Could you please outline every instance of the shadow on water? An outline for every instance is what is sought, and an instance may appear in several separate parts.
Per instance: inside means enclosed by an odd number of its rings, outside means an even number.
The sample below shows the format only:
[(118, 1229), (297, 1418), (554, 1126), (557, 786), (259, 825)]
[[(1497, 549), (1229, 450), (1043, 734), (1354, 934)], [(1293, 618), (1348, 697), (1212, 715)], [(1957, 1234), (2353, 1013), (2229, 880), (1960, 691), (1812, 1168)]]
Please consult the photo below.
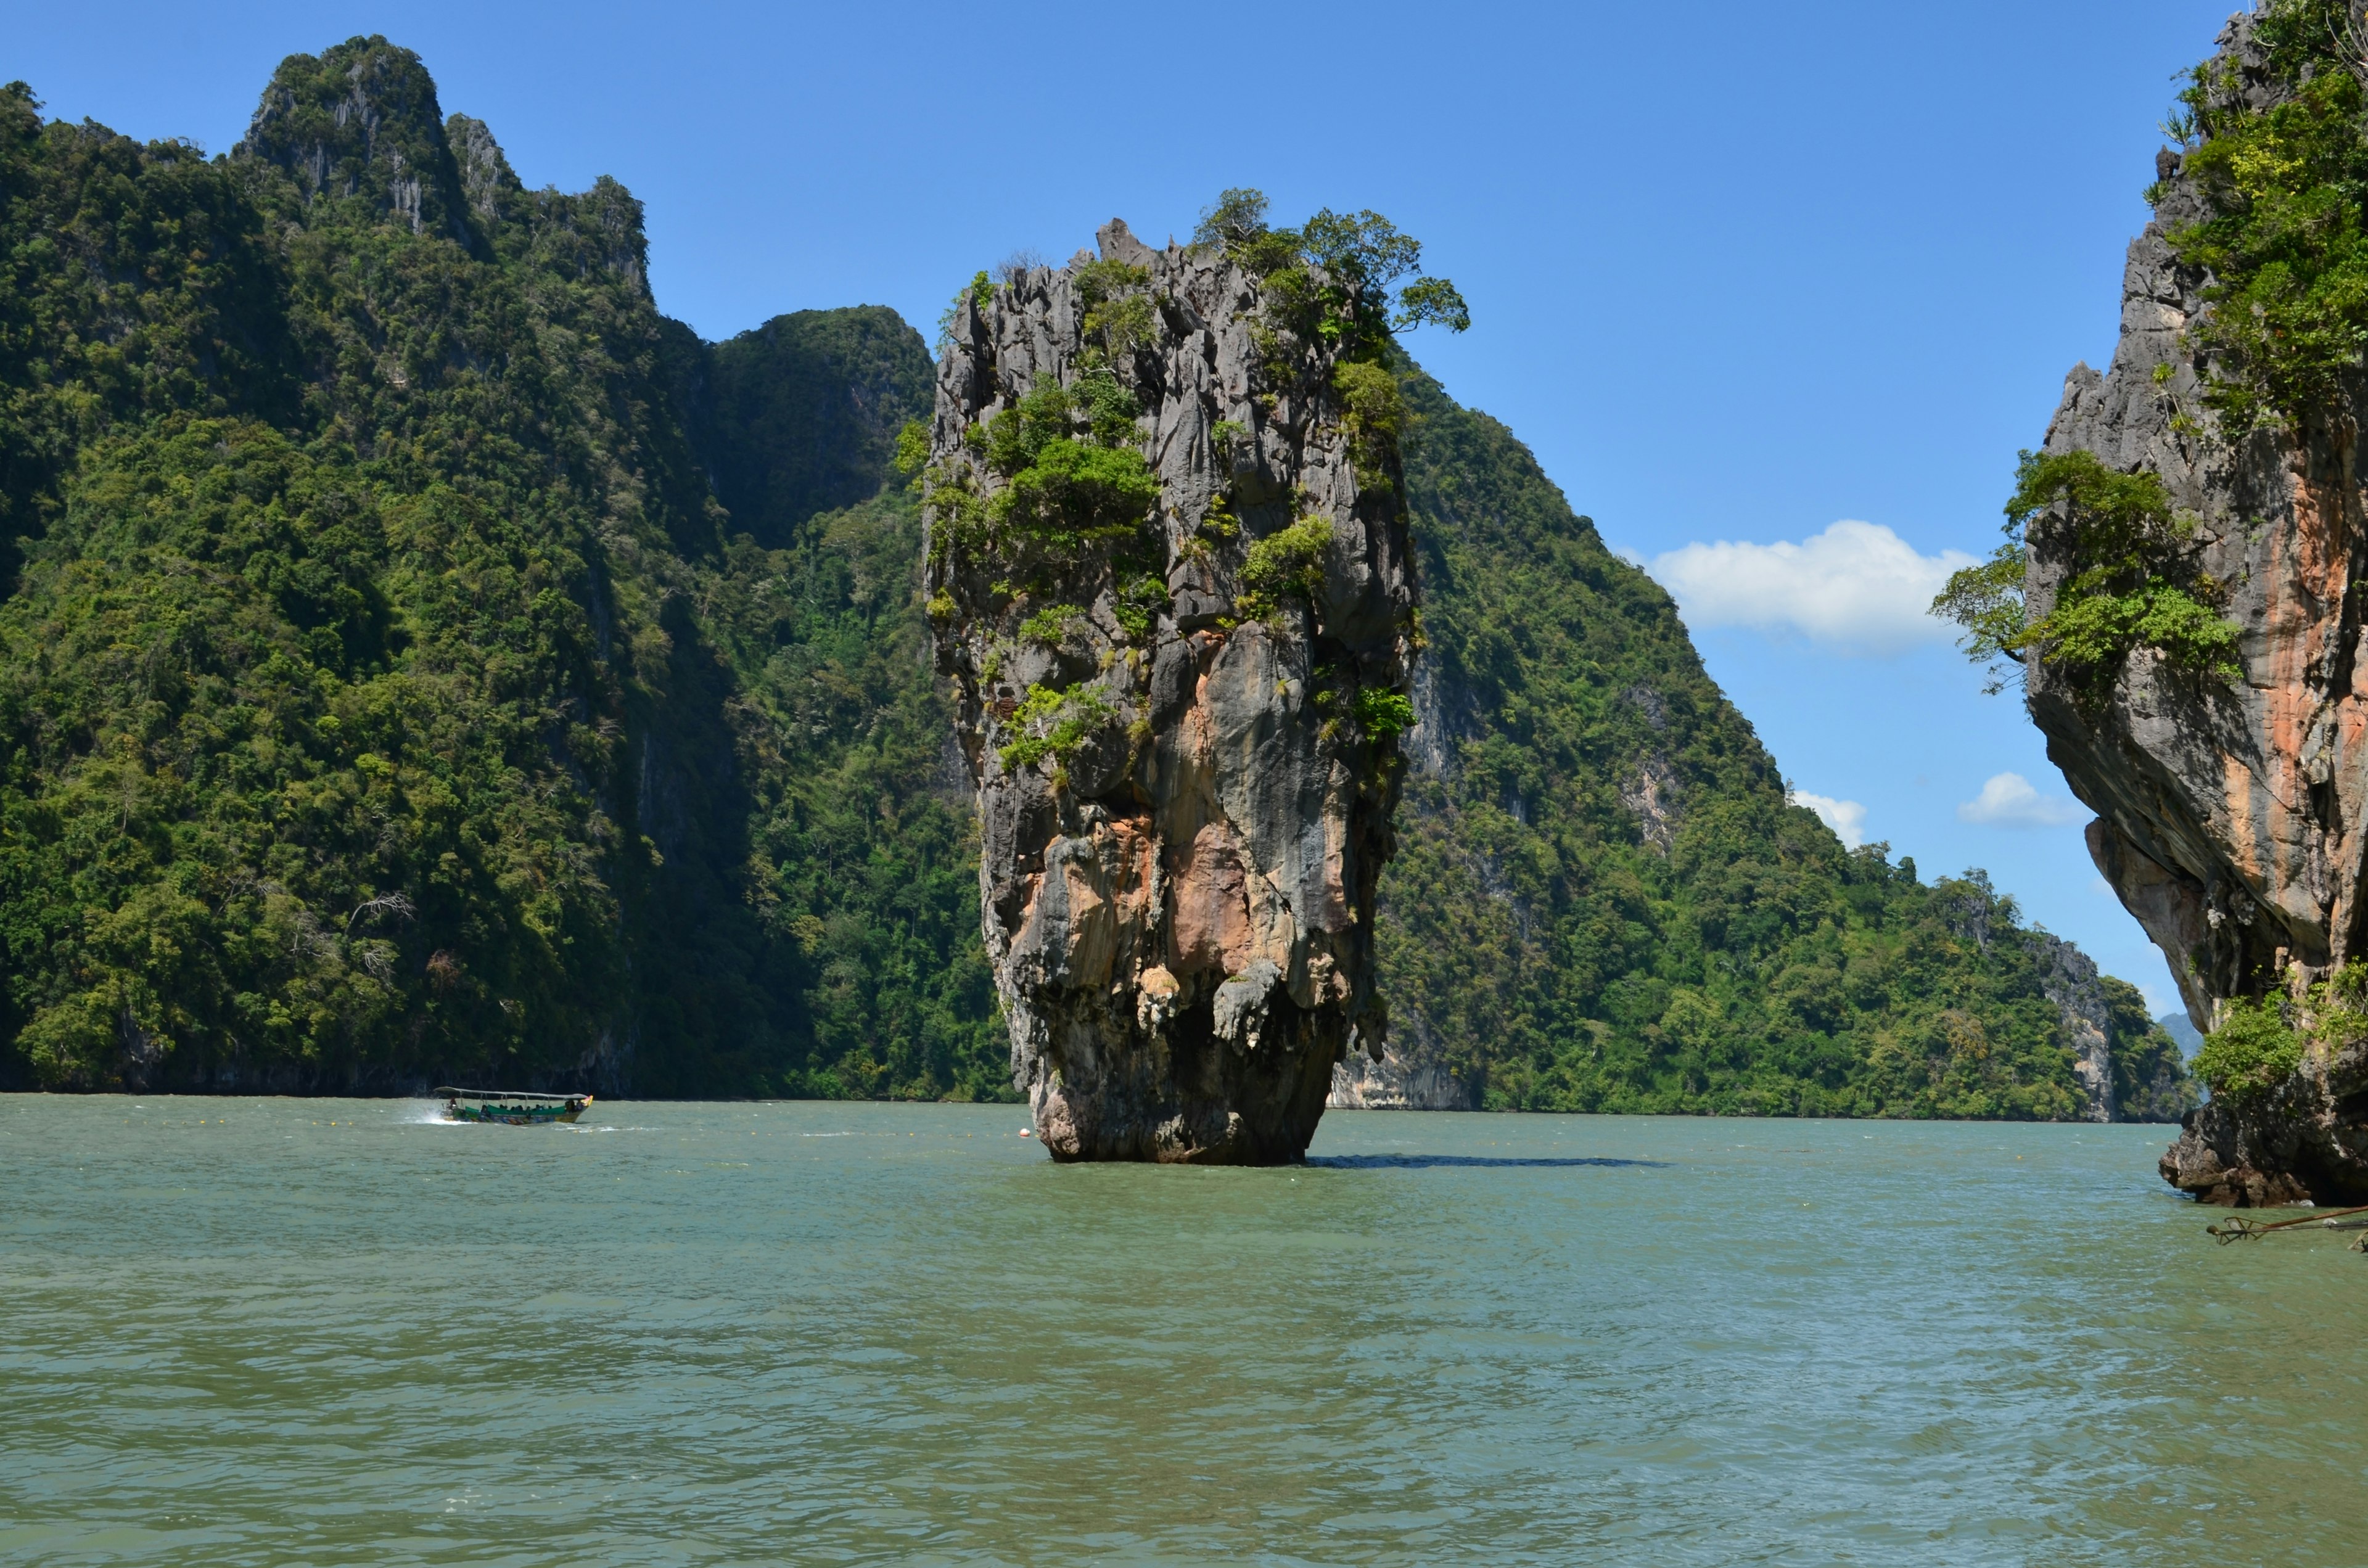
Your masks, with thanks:
[(1430, 1154), (1377, 1153), (1308, 1157), (1304, 1162), (1309, 1166), (1345, 1169), (1368, 1169), (1611, 1167), (1665, 1168), (1668, 1162), (1606, 1157), (1507, 1157)]

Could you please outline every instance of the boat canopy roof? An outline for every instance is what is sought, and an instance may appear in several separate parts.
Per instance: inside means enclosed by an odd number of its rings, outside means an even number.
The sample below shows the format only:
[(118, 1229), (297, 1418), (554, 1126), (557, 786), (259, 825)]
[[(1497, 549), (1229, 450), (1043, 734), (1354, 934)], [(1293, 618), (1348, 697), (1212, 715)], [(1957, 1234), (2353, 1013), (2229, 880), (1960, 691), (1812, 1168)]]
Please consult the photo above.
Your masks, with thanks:
[(552, 1094), (519, 1091), (491, 1091), (443, 1086), (431, 1091), (435, 1097), (483, 1100), (565, 1102), (589, 1098), (586, 1094)]

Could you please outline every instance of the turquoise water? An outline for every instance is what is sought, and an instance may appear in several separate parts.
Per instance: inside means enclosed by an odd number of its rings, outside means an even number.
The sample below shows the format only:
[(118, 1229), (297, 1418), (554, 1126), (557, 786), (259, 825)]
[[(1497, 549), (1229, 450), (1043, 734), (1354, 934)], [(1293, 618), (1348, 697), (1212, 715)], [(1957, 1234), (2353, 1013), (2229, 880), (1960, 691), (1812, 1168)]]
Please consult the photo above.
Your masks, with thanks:
[(2368, 1262), (2331, 1232), (2223, 1248), (2152, 1173), (2164, 1129), (1332, 1113), (1306, 1168), (1265, 1171), (1052, 1166), (1009, 1108), (600, 1103), (578, 1129), (439, 1126), (422, 1103), (0, 1096), (0, 1561), (51, 1563), (606, 1563), (916, 1562), (2339, 1564), (2368, 1561)]

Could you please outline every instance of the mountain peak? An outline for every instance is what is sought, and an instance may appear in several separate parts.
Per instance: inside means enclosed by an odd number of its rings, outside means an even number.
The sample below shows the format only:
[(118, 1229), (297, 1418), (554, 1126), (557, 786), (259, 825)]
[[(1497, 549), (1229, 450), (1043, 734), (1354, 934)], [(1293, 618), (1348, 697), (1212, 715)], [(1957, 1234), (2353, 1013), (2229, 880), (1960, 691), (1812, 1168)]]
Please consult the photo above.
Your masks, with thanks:
[(275, 165), (294, 178), (308, 202), (352, 203), (380, 222), (407, 225), (414, 233), (442, 233), (475, 250), (460, 171), (447, 138), (433, 80), (416, 54), (375, 35), (351, 39), (317, 55), (290, 54), (278, 67), (234, 154)]

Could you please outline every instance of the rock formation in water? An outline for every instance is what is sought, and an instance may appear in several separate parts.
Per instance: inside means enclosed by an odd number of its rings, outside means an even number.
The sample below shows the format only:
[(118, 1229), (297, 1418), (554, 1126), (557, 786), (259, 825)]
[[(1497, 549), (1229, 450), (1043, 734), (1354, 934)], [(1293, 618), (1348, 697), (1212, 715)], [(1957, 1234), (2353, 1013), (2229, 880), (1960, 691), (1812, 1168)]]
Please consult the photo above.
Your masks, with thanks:
[(1012, 1040), (1013, 1071), (1056, 1158), (1263, 1163), (1299, 1158), (1322, 1112), (1335, 1065), (1352, 1046), (1380, 1049), (1372, 947), (1374, 884), (1390, 853), (1416, 598), (1392, 423), (1325, 333), (1295, 331), (1258, 275), (1212, 247), (1150, 249), (1115, 221), (1099, 232), (1100, 256), (1013, 272), (958, 301), (942, 359), (929, 449), (928, 582), (941, 666), (958, 689), (960, 738), (980, 789), (984, 934)]
[[(2240, 629), (2241, 680), (2199, 678), (2146, 645), (2127, 652), (2100, 701), (2044, 660), (2028, 663), (2029, 709), (2075, 792), (2099, 814), (2087, 837), (2096, 864), (2168, 959), (2194, 1025), (2210, 1031), (2234, 999), (2304, 993), (2362, 951), (2362, 856), (2368, 838), (2368, 669), (2361, 661), (2362, 598), (2354, 590), (2368, 573), (2361, 432), (2368, 394), (2354, 377), (2350, 398), (2231, 439), (2203, 396), (2212, 378), (2231, 372), (2196, 336), (2212, 279), (2179, 257), (2174, 237), (2206, 215), (2208, 199), (2176, 151), (2160, 154), (2154, 219), (2128, 250), (2120, 339), (2109, 373), (2077, 366), (2045, 438), (2047, 453), (2091, 452), (2120, 474), (2155, 474), (2189, 524), (2190, 565), (2223, 597), (2218, 608)], [(2240, 1104), (2224, 1096), (2193, 1115), (2161, 1165), (2167, 1180), (2208, 1200), (2240, 1204), (2368, 1193), (2368, 1050), (2310, 1053), (2298, 1074), (2277, 1092)], [(2031, 526), (2024, 592), (2035, 624), (2090, 562), (2076, 557), (2060, 513)], [(2232, 21), (2212, 71), (2238, 101), (2256, 110), (2289, 92), (2266, 66), (2252, 17)]]

